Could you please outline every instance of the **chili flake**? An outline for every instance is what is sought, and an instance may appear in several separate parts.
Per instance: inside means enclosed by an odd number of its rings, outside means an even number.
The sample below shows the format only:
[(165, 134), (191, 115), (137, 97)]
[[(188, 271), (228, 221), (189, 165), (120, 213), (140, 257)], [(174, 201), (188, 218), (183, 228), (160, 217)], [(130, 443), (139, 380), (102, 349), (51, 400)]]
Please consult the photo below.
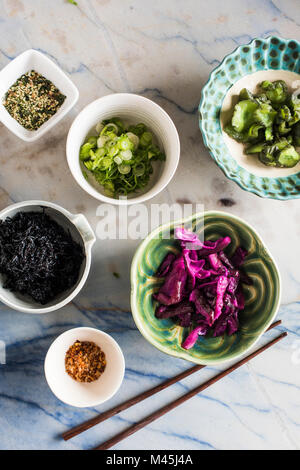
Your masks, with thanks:
[(79, 382), (92, 382), (98, 379), (104, 371), (106, 366), (106, 360), (105, 353), (93, 342), (77, 340), (67, 351), (65, 359), (65, 364), (66, 372), (75, 380)]
[(9, 89), (6, 93), (4, 98), (3, 105), (15, 120), (26, 129), (31, 131), (36, 130), (50, 118), (54, 115), (63, 103), (66, 98), (52, 82), (40, 74), (33, 70), (31, 70), (19, 78)]

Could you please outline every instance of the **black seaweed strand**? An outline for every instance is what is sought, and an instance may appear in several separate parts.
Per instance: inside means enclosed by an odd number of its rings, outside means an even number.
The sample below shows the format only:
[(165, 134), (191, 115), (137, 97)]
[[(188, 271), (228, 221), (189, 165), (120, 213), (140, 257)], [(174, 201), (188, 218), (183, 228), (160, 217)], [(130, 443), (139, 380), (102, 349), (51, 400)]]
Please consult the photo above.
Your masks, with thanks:
[(31, 297), (37, 302), (43, 305), (48, 303), (61, 293), (71, 288), (77, 283), (81, 266), (85, 256), (82, 247), (72, 239), (69, 233), (65, 232), (62, 227), (44, 212), (19, 212), (12, 218), (7, 218), (0, 222), (0, 271), (3, 275), (5, 288)]

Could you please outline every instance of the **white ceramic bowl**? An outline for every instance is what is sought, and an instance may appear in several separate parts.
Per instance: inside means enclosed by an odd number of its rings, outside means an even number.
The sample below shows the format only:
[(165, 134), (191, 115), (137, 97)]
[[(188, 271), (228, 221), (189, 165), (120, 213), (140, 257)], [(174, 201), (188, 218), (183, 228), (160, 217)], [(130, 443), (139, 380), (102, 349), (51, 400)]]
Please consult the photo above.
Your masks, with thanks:
[[(12, 132), (20, 138), (28, 142), (33, 142), (42, 136), (56, 124), (68, 113), (78, 100), (79, 93), (76, 87), (63, 71), (50, 59), (40, 52), (30, 49), (19, 55), (0, 71), (0, 121)], [(55, 114), (37, 130), (33, 131), (29, 131), (19, 124), (8, 112), (5, 108), (2, 103), (4, 95), (22, 74), (26, 73), (32, 69), (41, 74), (51, 81), (66, 97), (65, 101)]]
[(42, 306), (29, 297), (20, 294), (4, 288), (1, 274), (0, 277), (0, 301), (12, 308), (21, 312), (37, 314), (47, 313), (59, 309), (71, 301), (79, 292), (85, 284), (90, 269), (91, 261), (91, 249), (96, 239), (93, 231), (84, 215), (80, 214), (72, 214), (65, 209), (53, 203), (37, 200), (33, 200), (14, 204), (8, 207), (0, 212), (0, 219), (3, 220), (8, 217), (12, 217), (17, 213), (21, 211), (27, 212), (34, 211), (36, 212), (45, 210), (47, 214), (67, 231), (69, 231), (73, 239), (78, 243), (82, 245), (85, 255), (85, 259), (82, 264), (78, 280), (74, 287), (63, 293), (47, 304)]
[[(89, 194), (99, 200), (112, 204), (124, 205), (143, 202), (155, 196), (165, 188), (172, 178), (176, 170), (179, 161), (180, 153), (180, 146), (179, 137), (175, 125), (167, 113), (158, 105), (152, 101), (139, 95), (123, 93), (105, 96), (94, 101), (84, 108), (75, 119), (71, 127), (68, 135), (66, 148), (69, 167), (77, 183)], [(97, 123), (105, 119), (111, 118), (118, 116), (129, 124), (136, 124), (142, 121), (153, 132), (161, 149), (166, 153), (166, 162), (155, 162), (156, 168), (152, 175), (148, 186), (142, 192), (129, 194), (127, 199), (116, 199), (108, 197), (105, 195), (100, 185), (93, 185), (86, 180), (82, 172), (79, 156), (80, 147), (83, 143), (87, 135), (92, 134)]]
[[(78, 407), (91, 407), (96, 406), (108, 400), (117, 392), (121, 385), (124, 377), (125, 367), (125, 363), (123, 354), (120, 348), (114, 339), (109, 335), (97, 329), (85, 327), (70, 329), (58, 337), (52, 344), (49, 349), (45, 359), (45, 374), (49, 387), (59, 400), (67, 404)], [(98, 345), (105, 354), (107, 363), (105, 370), (97, 381), (90, 383), (81, 383), (77, 382), (66, 373), (65, 366), (65, 356), (68, 349), (76, 340), (83, 341), (91, 341)]]

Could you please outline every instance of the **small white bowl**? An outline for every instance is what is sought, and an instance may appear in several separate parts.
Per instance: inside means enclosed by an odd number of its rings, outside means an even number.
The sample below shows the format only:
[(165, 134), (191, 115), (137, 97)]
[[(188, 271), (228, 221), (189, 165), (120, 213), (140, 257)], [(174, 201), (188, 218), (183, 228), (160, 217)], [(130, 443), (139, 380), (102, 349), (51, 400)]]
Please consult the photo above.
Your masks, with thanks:
[(96, 238), (85, 216), (81, 214), (72, 214), (65, 209), (53, 203), (39, 200), (33, 200), (14, 204), (9, 206), (0, 212), (0, 220), (4, 220), (8, 217), (12, 217), (17, 213), (21, 211), (28, 212), (32, 211), (36, 212), (45, 210), (48, 215), (67, 231), (69, 231), (73, 240), (82, 245), (85, 255), (85, 259), (82, 264), (77, 283), (69, 290), (61, 294), (52, 301), (43, 306), (27, 296), (5, 289), (3, 285), (2, 275), (0, 273), (0, 301), (14, 309), (22, 312), (36, 314), (42, 314), (57, 310), (67, 304), (77, 295), (84, 285), (89, 273), (91, 262), (91, 250)]
[[(78, 184), (88, 193), (96, 199), (112, 204), (124, 205), (136, 203), (141, 203), (155, 196), (165, 188), (172, 178), (178, 165), (180, 154), (180, 143), (178, 134), (175, 125), (167, 113), (158, 105), (152, 101), (139, 95), (124, 93), (119, 93), (105, 96), (94, 101), (84, 108), (75, 119), (69, 131), (66, 145), (67, 158), (70, 170)], [(116, 199), (106, 196), (103, 191), (102, 187), (98, 184), (94, 186), (86, 180), (82, 172), (79, 156), (80, 147), (83, 143), (87, 135), (91, 135), (95, 129), (96, 124), (105, 119), (111, 118), (116, 116), (124, 120), (130, 124), (136, 124), (142, 122), (152, 131), (160, 147), (164, 152), (166, 156), (166, 162), (156, 162), (156, 169), (151, 176), (149, 184), (142, 192), (133, 193), (128, 195), (128, 199)]]
[[(117, 392), (121, 385), (124, 377), (125, 367), (125, 363), (123, 354), (119, 346), (113, 338), (109, 335), (100, 330), (86, 327), (81, 327), (69, 330), (59, 336), (51, 345), (46, 356), (44, 366), (46, 379), (50, 388), (56, 397), (63, 402), (69, 405), (77, 407), (93, 407), (102, 404), (113, 396)], [(104, 372), (95, 382), (87, 383), (83, 383), (77, 382), (68, 375), (65, 369), (65, 356), (68, 349), (76, 340), (83, 341), (91, 341), (98, 345), (105, 354), (107, 363)]]
[[(79, 94), (78, 90), (72, 82), (62, 70), (50, 59), (40, 52), (30, 49), (19, 55), (0, 71), (0, 121), (14, 134), (25, 141), (32, 142), (38, 139), (43, 135), (62, 119), (71, 109), (77, 102)], [(19, 124), (8, 112), (3, 105), (3, 99), (7, 91), (16, 81), (20, 77), (32, 69), (39, 73), (52, 82), (66, 97), (65, 101), (55, 114), (37, 130), (33, 131), (29, 131)]]

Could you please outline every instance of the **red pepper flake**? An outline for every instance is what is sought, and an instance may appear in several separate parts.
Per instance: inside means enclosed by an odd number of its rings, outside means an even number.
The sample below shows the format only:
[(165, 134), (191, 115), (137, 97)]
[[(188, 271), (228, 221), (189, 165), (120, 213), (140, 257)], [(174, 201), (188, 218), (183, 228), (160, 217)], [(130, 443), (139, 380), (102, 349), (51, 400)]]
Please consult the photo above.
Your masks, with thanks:
[(89, 383), (98, 379), (104, 371), (106, 366), (106, 360), (105, 353), (93, 342), (77, 340), (67, 351), (65, 359), (65, 365), (66, 371), (70, 377), (79, 382), (84, 382)]

